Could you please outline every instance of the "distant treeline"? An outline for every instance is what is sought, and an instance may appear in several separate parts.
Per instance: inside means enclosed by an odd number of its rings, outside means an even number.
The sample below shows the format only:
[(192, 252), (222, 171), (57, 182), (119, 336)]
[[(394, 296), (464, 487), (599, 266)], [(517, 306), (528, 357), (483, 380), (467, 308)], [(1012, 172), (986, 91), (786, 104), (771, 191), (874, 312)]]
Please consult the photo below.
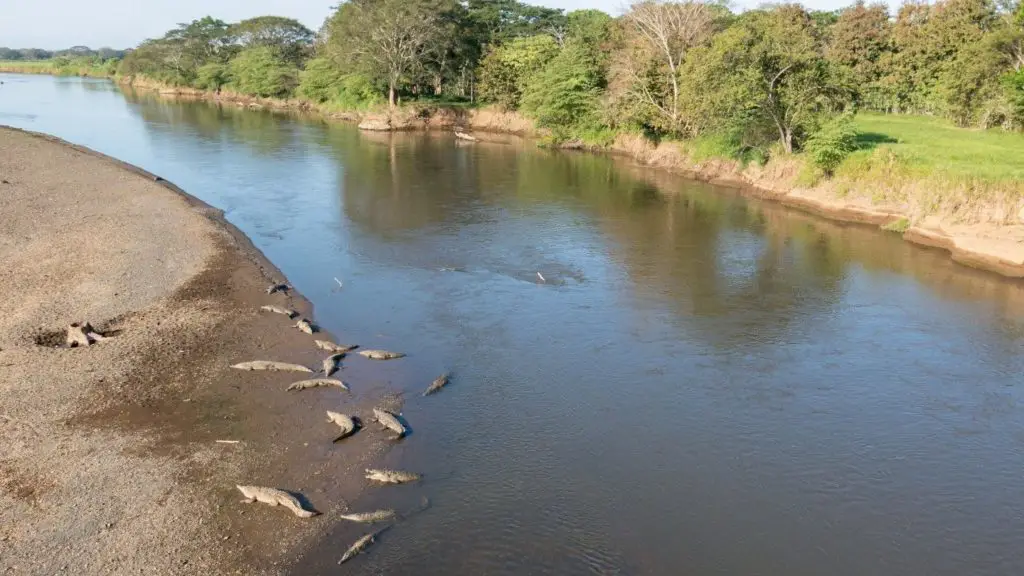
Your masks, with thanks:
[(563, 11), (524, 4), (515, 0), (349, 0), (341, 3), (317, 33), (292, 19), (268, 16), (232, 24), (209, 17), (177, 26), (162, 37), (146, 41), (125, 56), (119, 74), (145, 76), (169, 84), (279, 98), (296, 97), (349, 109), (417, 100), (488, 103), (525, 113), (558, 138), (600, 143), (623, 131), (643, 132), (654, 138), (714, 139), (724, 154), (764, 157), (774, 149), (790, 152), (805, 148), (826, 173), (852, 148), (854, 135), (849, 118), (857, 110), (942, 115), (962, 125), (1019, 129), (1024, 125), (1024, 8), (1018, 0), (940, 0), (934, 3), (908, 2), (892, 15), (884, 5), (859, 3), (835, 12), (811, 11), (797, 4), (773, 5), (736, 14), (723, 3), (655, 0), (636, 1), (617, 19), (597, 10)]
[(86, 46), (75, 46), (67, 49), (54, 51), (35, 48), (14, 49), (0, 46), (0, 61), (25, 61), (46, 60), (59, 57), (74, 58), (97, 58), (101, 60), (119, 59), (123, 58), (127, 51), (104, 47), (95, 50)]

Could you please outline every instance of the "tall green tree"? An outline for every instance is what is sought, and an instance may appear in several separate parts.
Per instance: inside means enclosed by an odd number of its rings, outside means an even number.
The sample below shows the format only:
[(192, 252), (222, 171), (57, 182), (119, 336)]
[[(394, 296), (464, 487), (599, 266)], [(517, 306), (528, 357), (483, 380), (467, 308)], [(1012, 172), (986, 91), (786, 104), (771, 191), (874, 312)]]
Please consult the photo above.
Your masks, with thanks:
[(478, 74), (480, 79), (479, 92), (481, 100), (497, 103), (507, 110), (518, 109), (522, 95), (528, 81), (559, 53), (558, 45), (551, 35), (538, 35), (528, 37), (518, 38), (492, 48), (482, 62)]
[(274, 97), (281, 98), (290, 96), (298, 83), (298, 70), (280, 56), (273, 46), (255, 46), (242, 51), (229, 62), (230, 87), (242, 93), (262, 97)]
[(438, 35), (438, 15), (436, 3), (426, 0), (350, 0), (340, 5), (327, 24), (327, 46), (330, 54), (341, 66), (364, 74), (368, 77), (387, 86), (389, 106), (395, 107), (397, 93), (409, 76), (418, 71), (428, 59), (428, 54)]
[(697, 104), (694, 114), (705, 115), (715, 120), (715, 129), (731, 131), (747, 146), (763, 145), (766, 141), (779, 141), (786, 152), (791, 153), (798, 148), (803, 139), (817, 128), (822, 119), (844, 108), (851, 100), (851, 92), (834, 66), (824, 58), (824, 45), (809, 14), (798, 5), (783, 5), (777, 7), (745, 13), (735, 24), (716, 36), (709, 47), (695, 50), (683, 74), (688, 80), (687, 93)]
[(565, 18), (561, 10), (527, 4), (516, 0), (466, 0), (467, 22), (483, 46), (502, 43), (517, 38), (545, 33), (550, 34), (565, 27)]
[(558, 139), (568, 138), (567, 132), (576, 129), (585, 130), (600, 123), (599, 105), (602, 83), (601, 72), (593, 53), (582, 39), (569, 39), (563, 49), (542, 69), (530, 77), (523, 92), (521, 109), (537, 120), (539, 126), (552, 129)]
[(858, 89), (859, 96), (869, 107), (877, 109), (884, 106), (884, 97), (880, 96), (878, 83), (884, 73), (883, 64), (894, 54), (895, 46), (887, 6), (883, 4), (865, 5), (864, 0), (858, 0), (854, 5), (842, 11), (831, 28), (828, 40), (828, 55), (831, 60), (849, 69), (851, 77)]
[(633, 4), (622, 18), (617, 54), (611, 71), (615, 88), (612, 95), (613, 100), (630, 103), (631, 115), (644, 119), (641, 122), (668, 134), (681, 134), (693, 131), (684, 117), (680, 71), (690, 51), (708, 41), (714, 32), (716, 20), (721, 15), (714, 5), (696, 1), (644, 0)]
[(263, 46), (272, 48), (278, 57), (297, 66), (307, 57), (310, 52), (315, 36), (313, 32), (296, 20), (277, 16), (261, 16), (242, 21), (230, 27), (230, 33), (243, 47), (248, 48)]

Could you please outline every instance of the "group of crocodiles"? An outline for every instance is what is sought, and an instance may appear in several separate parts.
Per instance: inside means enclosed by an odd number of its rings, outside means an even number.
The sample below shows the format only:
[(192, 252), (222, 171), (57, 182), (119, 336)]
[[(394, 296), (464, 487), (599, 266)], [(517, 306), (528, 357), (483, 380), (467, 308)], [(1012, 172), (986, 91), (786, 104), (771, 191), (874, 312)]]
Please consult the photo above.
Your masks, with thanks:
[[(329, 341), (316, 339), (315, 346), (330, 353), (323, 361), (322, 368), (323, 376), (297, 381), (287, 387), (287, 391), (296, 391), (317, 387), (335, 387), (348, 391), (348, 386), (339, 379), (330, 377), (339, 369), (340, 362), (347, 353), (356, 349), (359, 345), (340, 345)], [(320, 513), (304, 508), (300, 500), (292, 492), (270, 487), (237, 485), (237, 489), (244, 495), (243, 503), (259, 502), (273, 506), (282, 506), (302, 518), (310, 518)], [(231, 365), (233, 369), (246, 370), (287, 371), (314, 374), (314, 370), (304, 365), (266, 360), (254, 360)], [(384, 484), (394, 485), (419, 481), (423, 476), (412, 472), (384, 469), (366, 469), (365, 474), (366, 479)], [(394, 440), (402, 439), (409, 433), (400, 415), (380, 407), (373, 407), (373, 419), (385, 429), (395, 433)], [(327, 410), (327, 421), (338, 426), (342, 432), (333, 442), (342, 440), (354, 434), (360, 427), (360, 421), (352, 415)], [(362, 523), (376, 523), (396, 520), (398, 516), (394, 510), (383, 509), (367, 512), (343, 514), (338, 517), (345, 520)], [(363, 536), (354, 542), (341, 557), (338, 564), (346, 563), (371, 545), (387, 526)], [(362, 350), (357, 353), (371, 360), (388, 360), (402, 358), (405, 354), (383, 350)], [(424, 396), (436, 393), (448, 384), (451, 374), (445, 373), (433, 380), (424, 392)], [(274, 305), (266, 305), (259, 308), (263, 311), (285, 315), (291, 320), (299, 315), (295, 310)], [(306, 318), (300, 318), (294, 326), (306, 334), (313, 335), (320, 330)], [(287, 293), (291, 286), (284, 284), (274, 284), (267, 289), (267, 294)]]

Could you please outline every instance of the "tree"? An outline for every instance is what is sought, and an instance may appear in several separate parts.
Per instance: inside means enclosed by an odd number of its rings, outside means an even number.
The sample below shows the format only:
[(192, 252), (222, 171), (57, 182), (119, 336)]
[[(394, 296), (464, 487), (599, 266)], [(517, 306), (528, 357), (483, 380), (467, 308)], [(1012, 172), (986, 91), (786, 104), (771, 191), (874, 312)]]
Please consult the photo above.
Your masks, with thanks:
[(585, 129), (599, 124), (599, 100), (602, 81), (600, 71), (592, 53), (583, 41), (570, 39), (562, 50), (540, 71), (530, 77), (522, 96), (522, 109), (537, 120), (539, 126), (553, 129), (557, 139), (564, 139), (566, 130), (575, 127)]
[(593, 9), (572, 11), (566, 15), (566, 38), (571, 41), (576, 40), (594, 56), (602, 60), (606, 60), (607, 44), (611, 37), (612, 18), (607, 14), (599, 10)]
[(645, 0), (632, 5), (623, 18), (625, 36), (619, 49), (619, 57), (614, 69), (620, 88), (619, 98), (636, 99), (648, 108), (658, 128), (673, 134), (685, 131), (681, 114), (680, 83), (679, 71), (689, 51), (711, 37), (718, 14), (709, 4), (693, 1), (679, 2), (675, 1)]
[(116, 50), (109, 47), (103, 47), (97, 50), (97, 54), (100, 58), (104, 60), (115, 59), (120, 59), (124, 57), (126, 51), (120, 50)]
[(229, 25), (223, 21), (207, 16), (186, 24), (182, 23), (170, 31), (160, 40), (150, 42), (161, 46), (151, 46), (156, 51), (162, 52), (162, 65), (170, 71), (174, 83), (189, 85), (195, 80), (198, 68), (207, 63), (213, 61), (224, 63), (236, 52), (233, 39), (229, 34)]
[(885, 83), (896, 101), (894, 109), (903, 111), (940, 112), (945, 108), (945, 89), (939, 88), (940, 80), (950, 81), (955, 73), (951, 70), (961, 66), (958, 62), (962, 51), (979, 43), (997, 22), (996, 8), (992, 0), (942, 0), (933, 5), (910, 3), (904, 4), (898, 13), (893, 33), (897, 51), (889, 63)]
[(466, 4), (467, 12), (467, 20), (481, 45), (502, 43), (517, 38), (553, 32), (565, 28), (565, 18), (561, 10), (526, 4), (515, 0), (468, 0)]
[(308, 61), (300, 75), (300, 81), (297, 91), (299, 95), (315, 102), (325, 102), (336, 96), (341, 84), (344, 75), (335, 63), (327, 58), (315, 58)]
[(875, 109), (882, 107), (878, 84), (883, 74), (883, 62), (893, 54), (895, 49), (892, 28), (887, 7), (883, 4), (873, 4), (867, 7), (862, 0), (858, 0), (856, 4), (842, 11), (831, 30), (829, 41), (829, 59), (849, 69), (853, 80), (861, 93)]
[(491, 49), (481, 63), (479, 71), (480, 82), (479, 93), (483, 100), (497, 103), (508, 110), (516, 110), (519, 106), (523, 90), (531, 76), (540, 70), (558, 54), (558, 46), (553, 37), (548, 35), (539, 35), (516, 39)]
[(851, 93), (834, 67), (823, 57), (824, 45), (808, 13), (798, 5), (784, 5), (746, 13), (732, 26), (716, 36), (709, 47), (696, 50), (688, 62), (684, 76), (688, 78), (688, 96), (694, 99), (698, 107), (695, 113), (717, 120), (717, 129), (734, 131), (745, 145), (756, 146), (772, 132), (788, 154), (796, 150), (804, 138), (815, 130), (823, 117), (840, 110), (851, 100)]
[(205, 64), (197, 69), (197, 77), (193, 84), (197, 88), (213, 91), (218, 91), (226, 84), (230, 81), (230, 71), (228, 65), (218, 62), (210, 62)]
[[(985, 7), (974, 6), (974, 16), (967, 20), (987, 29), (979, 40), (959, 48), (955, 59), (944, 66), (937, 82), (936, 91), (946, 115), (961, 126), (978, 125), (987, 127), (1001, 124), (1005, 126), (1019, 125), (1021, 120), (1019, 84), (1015, 79), (1024, 67), (1024, 8), (1019, 8), (1017, 13), (1004, 13), (994, 21), (988, 21)], [(969, 35), (971, 28), (969, 23), (965, 28)]]
[(27, 60), (41, 60), (48, 59), (53, 57), (53, 53), (46, 50), (34, 48), (30, 48), (26, 49), (21, 49), (22, 59)]
[(231, 26), (230, 33), (245, 48), (264, 46), (272, 48), (279, 57), (297, 66), (302, 62), (311, 49), (314, 38), (314, 33), (296, 20), (277, 16), (263, 16), (245, 20)]
[(298, 70), (278, 56), (274, 48), (270, 46), (257, 46), (243, 51), (230, 61), (230, 86), (239, 92), (262, 97), (288, 97), (298, 84)]
[(393, 108), (396, 103), (396, 93), (406, 76), (425, 63), (427, 50), (436, 37), (438, 18), (432, 3), (424, 0), (351, 0), (340, 5), (328, 23), (328, 46), (334, 58), (342, 65), (365, 74), (374, 81), (378, 80), (387, 85), (389, 106)]

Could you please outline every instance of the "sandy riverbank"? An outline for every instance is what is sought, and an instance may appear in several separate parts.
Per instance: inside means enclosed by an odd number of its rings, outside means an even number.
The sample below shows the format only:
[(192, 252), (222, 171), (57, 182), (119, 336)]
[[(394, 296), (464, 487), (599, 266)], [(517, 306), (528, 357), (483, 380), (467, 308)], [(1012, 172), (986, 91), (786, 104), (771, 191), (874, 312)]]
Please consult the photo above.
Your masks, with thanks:
[[(353, 386), (353, 395), (332, 388), (284, 393), (296, 374), (240, 372), (228, 366), (244, 360), (269, 359), (319, 366), (323, 353), (284, 316), (258, 312), (263, 303), (290, 305), (306, 316), (312, 311), (302, 296), (265, 295), (266, 285), (282, 276), (220, 213), (145, 172), (52, 138), (0, 127), (0, 261), (4, 271), (0, 304), (0, 574), (272, 574), (284, 572), (299, 552), (322, 536), (333, 516), (362, 490), (361, 468), (386, 450), (385, 436), (361, 433), (340, 444), (330, 444), (336, 431), (323, 414), (325, 407), (363, 415), (383, 390)], [(279, 508), (240, 504), (237, 483), (275, 486), (301, 492), (323, 516), (304, 521)], [(117, 336), (87, 348), (52, 348), (67, 323), (84, 320)]]

